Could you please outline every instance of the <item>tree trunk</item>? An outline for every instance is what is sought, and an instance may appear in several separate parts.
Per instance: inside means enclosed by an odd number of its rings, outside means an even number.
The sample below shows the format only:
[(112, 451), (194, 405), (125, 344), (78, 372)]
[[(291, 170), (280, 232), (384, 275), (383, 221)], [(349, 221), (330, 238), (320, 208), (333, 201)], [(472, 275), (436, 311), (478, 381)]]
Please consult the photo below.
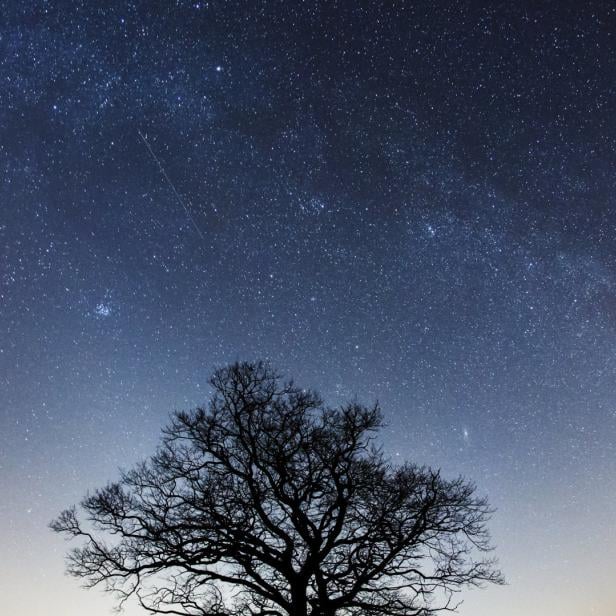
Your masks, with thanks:
[(292, 596), (292, 611), (290, 616), (308, 616), (308, 611), (306, 587), (304, 586), (294, 585), (292, 588), (291, 598)]
[(294, 599), (292, 603), (292, 611), (288, 616), (308, 616), (308, 611), (306, 602), (298, 601)]

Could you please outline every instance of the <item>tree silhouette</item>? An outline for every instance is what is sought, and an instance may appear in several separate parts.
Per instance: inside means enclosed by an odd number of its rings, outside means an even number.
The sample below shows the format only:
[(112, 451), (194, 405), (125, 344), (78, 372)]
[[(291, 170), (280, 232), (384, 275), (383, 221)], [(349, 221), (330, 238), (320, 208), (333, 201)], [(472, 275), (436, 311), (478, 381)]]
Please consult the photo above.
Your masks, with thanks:
[(348, 615), (425, 616), (457, 607), (453, 597), (463, 587), (502, 581), (493, 561), (482, 555), (490, 549), (486, 523), (491, 512), (485, 499), (476, 496), (474, 486), (461, 478), (445, 481), (438, 471), (409, 464), (394, 467), (374, 444), (375, 434), (382, 424), (380, 409), (352, 403), (335, 410), (324, 406), (318, 395), (282, 381), (267, 363), (237, 363), (216, 371), (210, 381), (214, 393), (208, 407), (175, 414), (156, 454), (114, 483), (87, 496), (81, 506), (86, 515), (85, 524), (78, 519), (76, 507), (64, 511), (51, 525), (54, 530), (83, 540), (83, 545), (70, 551), (68, 571), (90, 587), (99, 585), (120, 595), (120, 606), (132, 595), (151, 613), (187, 615), (320, 616)]

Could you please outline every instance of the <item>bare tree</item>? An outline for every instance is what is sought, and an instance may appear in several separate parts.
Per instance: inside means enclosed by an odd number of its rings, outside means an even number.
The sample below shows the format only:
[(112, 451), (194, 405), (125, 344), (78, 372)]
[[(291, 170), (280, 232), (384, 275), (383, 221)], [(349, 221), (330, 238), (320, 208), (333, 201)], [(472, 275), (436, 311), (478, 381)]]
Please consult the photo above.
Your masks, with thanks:
[(218, 370), (210, 380), (214, 393), (208, 407), (175, 414), (155, 455), (108, 486), (86, 497), (81, 505), (87, 521), (79, 521), (75, 506), (63, 512), (51, 525), (54, 530), (83, 540), (82, 546), (70, 551), (68, 571), (90, 587), (100, 585), (120, 595), (120, 606), (132, 595), (151, 613), (208, 616), (249, 614), (255, 616), (373, 616), (424, 616), (455, 609), (454, 595), (464, 587), (501, 581), (501, 575), (485, 553), (490, 550), (486, 523), (491, 512), (485, 499), (476, 496), (474, 486), (463, 479), (445, 480), (438, 471), (413, 465), (392, 466), (373, 442), (382, 421), (378, 406), (369, 408), (353, 403), (334, 410), (325, 406), (316, 394), (282, 381), (266, 363), (240, 363)]

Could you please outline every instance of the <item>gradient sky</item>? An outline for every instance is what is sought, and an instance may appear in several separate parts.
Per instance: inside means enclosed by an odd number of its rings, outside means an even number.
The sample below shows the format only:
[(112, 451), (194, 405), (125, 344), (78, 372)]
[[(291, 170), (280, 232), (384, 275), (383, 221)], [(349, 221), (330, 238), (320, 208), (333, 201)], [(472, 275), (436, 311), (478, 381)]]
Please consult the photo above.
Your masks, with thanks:
[(0, 609), (14, 616), (105, 616), (113, 602), (63, 576), (64, 541), (46, 528), (58, 512), (152, 451), (170, 412), (208, 399), (207, 378), (214, 367), (238, 359), (270, 358), (283, 372), (318, 390), (332, 405), (356, 396), (363, 402), (381, 401), (389, 426), (382, 434), (386, 452), (474, 479), (498, 510), (491, 526), (508, 587), (464, 593), (463, 616), (613, 616), (616, 611), (614, 556), (616, 548), (616, 5), (612, 2), (384, 2), (60, 1), (7, 0), (0, 11)]

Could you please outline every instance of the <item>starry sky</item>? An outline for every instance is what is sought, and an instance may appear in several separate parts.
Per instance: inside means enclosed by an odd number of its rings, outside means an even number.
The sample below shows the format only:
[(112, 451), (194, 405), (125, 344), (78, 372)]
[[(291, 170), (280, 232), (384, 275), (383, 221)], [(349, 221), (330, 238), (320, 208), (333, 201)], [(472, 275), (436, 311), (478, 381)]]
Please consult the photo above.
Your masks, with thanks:
[(461, 616), (612, 616), (616, 610), (613, 563), (616, 533), (616, 4), (607, 1), (423, 2), (137, 0), (118, 2), (7, 0), (0, 16), (0, 610), (18, 616), (106, 616), (113, 602), (63, 576), (64, 541), (46, 528), (56, 513), (153, 451), (169, 412), (201, 404), (209, 397), (207, 379), (213, 368), (238, 359), (266, 358), (335, 405), (351, 398), (381, 402), (388, 423), (381, 440), (390, 457), (441, 466), (445, 474), (470, 476), (498, 510), (490, 526), (508, 586), (465, 593)]

